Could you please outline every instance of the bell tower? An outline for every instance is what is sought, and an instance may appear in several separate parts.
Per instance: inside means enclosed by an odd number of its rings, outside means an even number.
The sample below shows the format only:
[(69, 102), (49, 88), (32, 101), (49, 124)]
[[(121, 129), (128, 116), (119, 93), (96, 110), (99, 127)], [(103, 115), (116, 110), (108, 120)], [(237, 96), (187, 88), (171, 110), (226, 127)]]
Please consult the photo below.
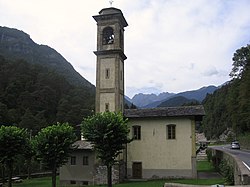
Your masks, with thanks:
[(124, 104), (124, 61), (127, 58), (124, 53), (124, 27), (128, 26), (126, 21), (121, 10), (112, 7), (110, 8), (105, 8), (100, 11), (99, 15), (93, 16), (93, 17), (97, 23), (97, 51), (94, 52), (97, 58), (96, 61), (96, 102), (95, 106), (96, 110), (96, 113), (108, 111), (115, 112), (119, 111), (123, 112)]

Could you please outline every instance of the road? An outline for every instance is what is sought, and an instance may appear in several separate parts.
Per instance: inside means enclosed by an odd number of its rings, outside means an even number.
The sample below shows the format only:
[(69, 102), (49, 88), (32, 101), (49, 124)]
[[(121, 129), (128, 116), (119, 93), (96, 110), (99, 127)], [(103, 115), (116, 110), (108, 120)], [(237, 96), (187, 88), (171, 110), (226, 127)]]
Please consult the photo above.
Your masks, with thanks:
[(250, 152), (249, 150), (245, 150), (231, 149), (231, 146), (229, 145), (226, 145), (222, 146), (217, 146), (214, 148), (219, 149), (232, 154), (239, 158), (248, 169), (250, 172)]

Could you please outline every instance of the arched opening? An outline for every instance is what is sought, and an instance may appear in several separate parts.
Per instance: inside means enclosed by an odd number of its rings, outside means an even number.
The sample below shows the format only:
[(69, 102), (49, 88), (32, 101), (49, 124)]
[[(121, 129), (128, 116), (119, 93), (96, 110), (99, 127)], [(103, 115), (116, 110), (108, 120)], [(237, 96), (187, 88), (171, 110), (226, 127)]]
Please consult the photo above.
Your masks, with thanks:
[(109, 27), (107, 27), (103, 29), (103, 44), (105, 45), (109, 44), (113, 44), (114, 42), (114, 35), (113, 28)]

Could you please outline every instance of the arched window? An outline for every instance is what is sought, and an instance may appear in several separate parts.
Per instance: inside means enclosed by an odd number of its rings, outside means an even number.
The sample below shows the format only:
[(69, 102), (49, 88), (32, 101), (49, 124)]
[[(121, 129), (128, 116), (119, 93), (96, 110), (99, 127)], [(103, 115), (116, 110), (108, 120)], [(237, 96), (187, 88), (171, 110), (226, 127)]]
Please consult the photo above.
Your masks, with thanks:
[(107, 27), (103, 29), (103, 44), (105, 45), (109, 44), (113, 44), (114, 42), (114, 35), (113, 28), (109, 27)]

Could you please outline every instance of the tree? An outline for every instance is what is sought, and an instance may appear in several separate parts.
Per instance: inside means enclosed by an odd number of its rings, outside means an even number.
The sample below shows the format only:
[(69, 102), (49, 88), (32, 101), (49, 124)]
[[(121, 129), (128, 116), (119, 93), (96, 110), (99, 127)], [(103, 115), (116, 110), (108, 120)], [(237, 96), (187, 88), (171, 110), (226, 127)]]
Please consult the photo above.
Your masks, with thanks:
[(135, 105), (132, 103), (130, 107), (130, 109), (137, 109), (136, 105)]
[(8, 117), (7, 116), (8, 110), (7, 106), (0, 101), (0, 125), (4, 125), (8, 123)]
[(27, 149), (28, 146), (29, 148), (29, 143), (28, 134), (26, 130), (13, 126), (1, 126), (0, 129), (0, 163), (4, 164), (7, 167), (8, 171), (8, 187), (11, 187), (12, 185), (11, 181), (14, 161), (16, 161), (17, 157), (23, 154)]
[(207, 96), (204, 100), (203, 103), (206, 111), (206, 115), (204, 119), (204, 128), (207, 138), (216, 138), (228, 128), (232, 128), (237, 137), (240, 134), (249, 132), (250, 130), (250, 92), (250, 45), (237, 49), (233, 56), (233, 66), (232, 70), (230, 74), (232, 80), (217, 90), (212, 94)]
[(232, 59), (233, 61), (233, 66), (232, 70), (230, 74), (230, 77), (235, 78), (241, 78), (242, 74), (248, 69), (249, 69), (250, 65), (250, 46), (249, 44), (245, 47), (243, 47), (235, 51), (234, 55)]
[(117, 156), (121, 153), (127, 143), (131, 142), (131, 139), (128, 138), (129, 129), (127, 125), (127, 119), (124, 119), (121, 113), (106, 112), (102, 113), (98, 113), (89, 117), (84, 119), (82, 123), (82, 133), (84, 137), (88, 141), (92, 143), (97, 153), (97, 157), (101, 159), (103, 163), (107, 168), (107, 175), (108, 187), (112, 187), (112, 166), (115, 164)]
[(25, 159), (25, 162), (27, 166), (27, 179), (30, 179), (31, 177), (31, 171), (32, 159), (35, 157), (36, 153), (35, 149), (34, 148), (34, 139), (31, 138), (31, 135), (32, 131), (30, 131), (30, 144), (28, 144), (27, 148), (24, 152), (23, 154)]
[(127, 103), (124, 104), (124, 109), (129, 109), (129, 107)]
[(67, 162), (71, 152), (73, 150), (71, 145), (76, 141), (76, 137), (74, 133), (74, 129), (67, 123), (58, 123), (55, 125), (49, 126), (45, 128), (41, 129), (41, 131), (35, 136), (34, 141), (34, 146), (37, 151), (36, 155), (38, 160), (40, 160), (44, 166), (52, 171), (52, 187), (56, 187), (56, 173), (57, 169)]
[(4, 125), (11, 124), (23, 128), (32, 129), (33, 134), (37, 134), (38, 131), (49, 124), (54, 124), (57, 122), (67, 122), (74, 125), (77, 125), (81, 123), (83, 116), (89, 115), (94, 107), (94, 89), (90, 86), (85, 87), (85, 84), (77, 86), (67, 81), (60, 73), (53, 71), (48, 67), (41, 66), (37, 64), (30, 64), (22, 60), (15, 60), (5, 59), (0, 54), (0, 125)]
[(35, 118), (35, 117), (32, 113), (30, 109), (29, 108), (27, 109), (26, 110), (24, 114), (21, 118), (21, 122), (19, 123), (19, 127), (28, 129), (33, 131), (34, 132), (38, 132), (39, 127), (37, 127), (37, 124), (39, 120)]

